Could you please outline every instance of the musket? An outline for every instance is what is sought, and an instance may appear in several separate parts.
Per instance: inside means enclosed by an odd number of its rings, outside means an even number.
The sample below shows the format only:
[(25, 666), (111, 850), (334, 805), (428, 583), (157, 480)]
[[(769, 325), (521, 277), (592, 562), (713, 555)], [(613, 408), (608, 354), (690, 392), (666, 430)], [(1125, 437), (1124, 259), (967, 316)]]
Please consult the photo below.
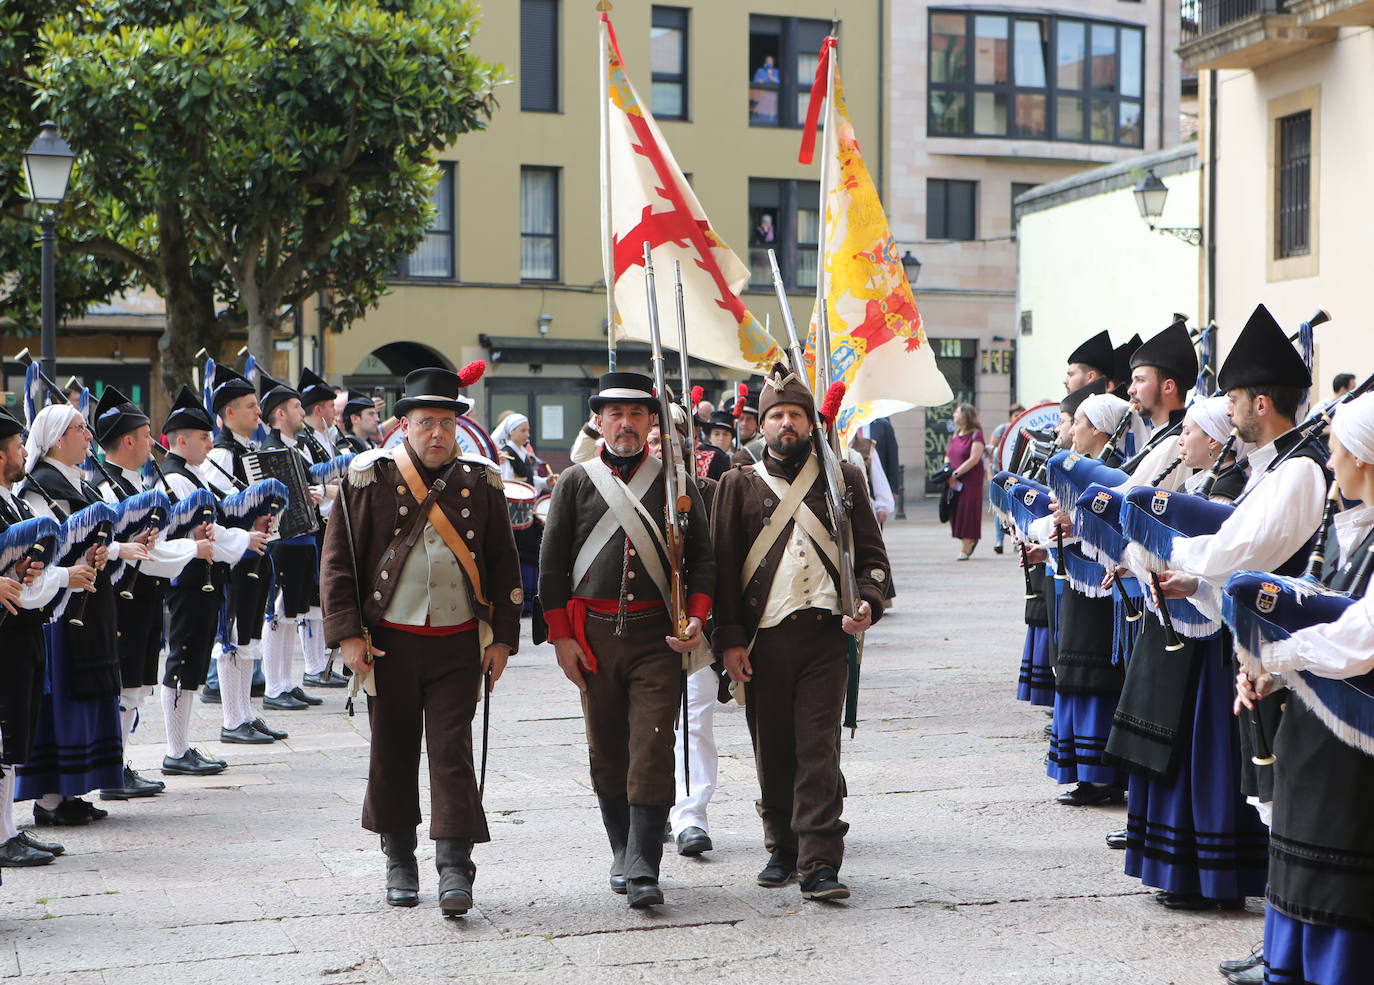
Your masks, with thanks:
[[(341, 488), (337, 500), (343, 518), (350, 566), (355, 590), (355, 603), (358, 611), (364, 645), (364, 661), (369, 667), (373, 662), (372, 647), (370, 630), (362, 620), (363, 609), (361, 588), (351, 516), (346, 499), (346, 489)], [(355, 672), (346, 705), (349, 716), (354, 717), (354, 699), (361, 687), (362, 675)], [(484, 736), (483, 766), (485, 766), (485, 734)], [(331, 673), (333, 668), (327, 668)]]
[[(839, 590), (841, 607), (844, 614), (857, 619), (859, 596), (850, 543), (851, 533), (849, 510), (851, 495), (842, 485), (843, 479), (837, 455), (831, 443), (822, 433), (823, 426), (818, 416), (817, 424), (812, 433), (813, 444), (821, 463), (825, 484), (827, 506), (838, 551)], [(770, 249), (769, 254), (775, 291), (786, 330), (793, 371), (804, 381), (805, 368), (804, 355), (787, 301), (786, 293), (775, 252)]]
[[(685, 416), (691, 481), (696, 481), (696, 428), (694, 422), (695, 413), (692, 405), (684, 298), (680, 261), (674, 260), (675, 300), (678, 332), (681, 381), (681, 396)], [(690, 654), (684, 652), (681, 656), (681, 726), (683, 750), (684, 789), (687, 795), (691, 795), (688, 716), (689, 712), (688, 685)], [(672, 441), (677, 442), (675, 429), (670, 418), (666, 424), (660, 422), (661, 444), (667, 443), (672, 431)]]

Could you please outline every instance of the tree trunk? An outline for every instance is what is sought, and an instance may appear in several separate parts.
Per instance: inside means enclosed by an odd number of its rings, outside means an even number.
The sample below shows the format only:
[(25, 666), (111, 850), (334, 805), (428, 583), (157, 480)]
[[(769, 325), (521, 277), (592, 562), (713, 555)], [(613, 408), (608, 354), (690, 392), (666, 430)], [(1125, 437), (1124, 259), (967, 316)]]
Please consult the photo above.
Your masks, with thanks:
[(223, 334), (217, 322), (212, 286), (194, 273), (183, 218), (178, 203), (173, 199), (165, 199), (159, 206), (157, 215), (159, 239), (157, 260), (166, 315), (166, 326), (158, 344), (161, 361), (161, 381), (170, 405), (182, 385), (192, 385), (196, 351), (204, 348), (218, 358)]
[(264, 311), (259, 308), (250, 307), (247, 312), (248, 320), (248, 348), (262, 372), (275, 376), (273, 368), (274, 341), (279, 318), (274, 310)]

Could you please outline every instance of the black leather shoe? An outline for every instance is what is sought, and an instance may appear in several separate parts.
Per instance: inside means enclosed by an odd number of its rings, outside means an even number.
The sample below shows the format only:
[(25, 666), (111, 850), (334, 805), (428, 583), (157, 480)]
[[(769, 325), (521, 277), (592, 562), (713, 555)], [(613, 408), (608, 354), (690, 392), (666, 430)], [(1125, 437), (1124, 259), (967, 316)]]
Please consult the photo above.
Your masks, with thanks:
[(191, 776), (214, 775), (222, 772), (225, 767), (202, 761), (197, 755), (195, 749), (189, 749), (186, 753), (179, 757), (164, 756), (161, 768), (162, 775), (184, 775)]
[(269, 736), (257, 731), (250, 722), (246, 722), (231, 730), (222, 727), (220, 733), (220, 741), (225, 743), (238, 744), (269, 744), (275, 741)]
[(1052, 723), (1047, 723), (1043, 729), (1043, 736), (1048, 739), (1053, 738), (1054, 732)]
[(777, 888), (785, 886), (796, 872), (797, 856), (795, 852), (785, 852), (781, 850), (775, 850), (771, 855), (768, 863), (758, 875), (756, 881), (759, 886), (770, 888)]
[(222, 703), (220, 688), (207, 685), (200, 689), (200, 699), (203, 703), (218, 704)]
[(628, 879), (627, 889), (628, 905), (633, 908), (642, 908), (664, 904), (664, 896), (657, 879), (650, 877)]
[(296, 686), (286, 693), (297, 700), (311, 706), (318, 706), (323, 704), (323, 699), (312, 696), (306, 693), (301, 686)]
[(1105, 837), (1106, 844), (1110, 849), (1122, 850), (1126, 849), (1128, 837), (1127, 830), (1121, 830), (1109, 832)]
[(43, 865), (51, 863), (55, 857), (52, 853), (36, 849), (31, 846), (20, 836), (14, 836), (0, 845), (0, 867), (29, 867)]
[(342, 674), (334, 673), (327, 678), (322, 674), (314, 674), (306, 673), (303, 677), (303, 683), (310, 687), (333, 688), (343, 688), (348, 686), (348, 682)]
[(692, 826), (683, 830), (676, 838), (677, 848), (680, 855), (690, 857), (695, 857), (712, 850), (713, 845), (708, 834), (700, 827)]
[(63, 845), (55, 842), (49, 842), (41, 841), (33, 837), (31, 833), (27, 831), (21, 831), (17, 837), (21, 839), (32, 848), (39, 851), (46, 852), (55, 856), (59, 856), (63, 854), (65, 850)]
[(1222, 910), (1238, 910), (1244, 908), (1245, 902), (1244, 897), (1221, 899), (1216, 899), (1193, 894), (1184, 894), (1162, 891), (1155, 894), (1155, 900), (1166, 908), (1189, 911)]
[(1118, 785), (1097, 785), (1081, 782), (1075, 788), (1062, 794), (1056, 798), (1058, 803), (1071, 806), (1100, 806), (1125, 803), (1125, 789)]
[(222, 769), (227, 767), (228, 763), (222, 759), (207, 756), (197, 748), (192, 747), (188, 750), (202, 765), (217, 766)]
[(381, 845), (387, 857), (386, 888), (386, 901), (389, 905), (399, 907), (416, 907), (419, 901), (418, 889), (419, 883), (418, 865), (414, 854), (417, 841), (415, 829), (381, 836)]
[(262, 703), (263, 709), (280, 710), (303, 710), (310, 706), (306, 703), (297, 699), (288, 691), (278, 695), (264, 697)]
[(83, 808), (70, 806), (71, 801), (65, 800), (54, 809), (49, 810), (35, 803), (33, 809), (34, 822), (36, 826), (77, 826), (89, 824), (91, 819)]
[(608, 876), (610, 887), (614, 893), (625, 895), (627, 892), (627, 881), (624, 875), (619, 873), (613, 873)]
[(135, 798), (153, 796), (165, 790), (165, 782), (144, 779), (131, 767), (126, 764), (124, 768), (124, 786), (120, 788), (102, 788), (99, 795), (101, 800), (127, 800)]
[(1258, 964), (1246, 970), (1226, 975), (1229, 985), (1263, 985), (1265, 978), (1265, 969), (1262, 961)]
[(268, 736), (274, 740), (284, 740), (290, 736), (287, 732), (276, 730), (266, 724), (262, 718), (255, 718), (249, 724), (257, 731), (264, 735)]
[(1218, 969), (1222, 975), (1228, 976), (1242, 972), (1248, 971), (1263, 964), (1263, 941), (1257, 943), (1251, 953), (1244, 958), (1235, 960), (1225, 960), (1219, 963)]
[(847, 899), (850, 895), (850, 890), (846, 885), (839, 881), (837, 871), (829, 866), (822, 866), (802, 882), (801, 889), (803, 897), (810, 900), (833, 901)]
[(999, 544), (994, 544), (993, 551), (995, 554), (1002, 555), (1004, 551), (1003, 545)]

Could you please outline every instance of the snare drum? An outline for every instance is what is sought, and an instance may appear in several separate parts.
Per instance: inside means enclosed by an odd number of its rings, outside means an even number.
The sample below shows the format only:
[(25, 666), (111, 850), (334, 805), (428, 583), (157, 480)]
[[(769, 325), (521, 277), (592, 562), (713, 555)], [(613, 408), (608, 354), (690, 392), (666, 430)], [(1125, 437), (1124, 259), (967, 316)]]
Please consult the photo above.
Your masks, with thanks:
[(535, 523), (535, 504), (539, 494), (533, 486), (520, 480), (509, 479), (504, 481), (504, 488), (512, 529), (517, 530), (529, 529)]
[(542, 527), (547, 523), (551, 505), (552, 494), (544, 494), (536, 501), (534, 509), (535, 518)]

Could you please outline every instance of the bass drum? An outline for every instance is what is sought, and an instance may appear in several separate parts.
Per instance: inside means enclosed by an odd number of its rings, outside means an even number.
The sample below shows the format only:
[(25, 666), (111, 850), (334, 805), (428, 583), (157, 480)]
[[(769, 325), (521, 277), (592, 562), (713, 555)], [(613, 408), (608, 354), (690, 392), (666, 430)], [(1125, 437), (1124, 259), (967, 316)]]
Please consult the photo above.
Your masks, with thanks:
[[(478, 422), (469, 416), (464, 415), (457, 418), (458, 425), (456, 435), (459, 454), (482, 457), (499, 466), (498, 452), (490, 436)], [(399, 444), (403, 436), (400, 421), (385, 435), (383, 447), (392, 448)]]
[(536, 521), (542, 526), (546, 525), (551, 507), (552, 494), (544, 494), (536, 501), (534, 510)]
[(533, 526), (535, 521), (535, 507), (538, 494), (533, 485), (517, 479), (504, 480), (504, 491), (507, 501), (512, 530), (525, 530)]
[(1012, 458), (1018, 435), (1023, 431), (1052, 431), (1058, 426), (1060, 418), (1059, 402), (1045, 401), (1025, 410), (1014, 419), (1004, 431), (995, 451), (995, 462), (999, 471), (1008, 471), (1013, 469)]

